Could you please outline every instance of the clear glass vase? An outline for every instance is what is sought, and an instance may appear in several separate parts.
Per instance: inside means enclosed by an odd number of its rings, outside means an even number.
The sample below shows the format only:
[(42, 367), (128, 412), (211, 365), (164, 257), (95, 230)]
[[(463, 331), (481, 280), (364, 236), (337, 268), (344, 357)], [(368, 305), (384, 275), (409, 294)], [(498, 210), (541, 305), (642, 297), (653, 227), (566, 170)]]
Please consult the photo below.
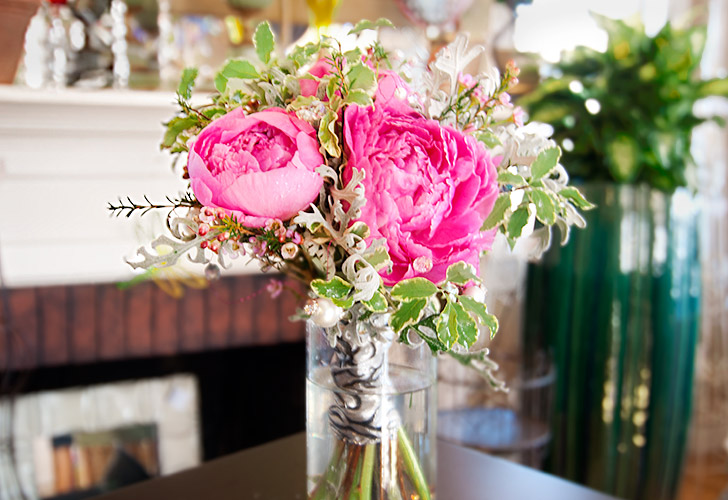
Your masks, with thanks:
[(341, 323), (331, 328), (322, 328), (309, 321), (307, 325), (307, 456), (308, 498), (317, 500), (358, 498), (379, 499), (434, 499), (436, 471), (436, 359), (426, 345), (410, 346), (391, 340), (395, 335), (386, 327), (373, 334), (369, 324)]

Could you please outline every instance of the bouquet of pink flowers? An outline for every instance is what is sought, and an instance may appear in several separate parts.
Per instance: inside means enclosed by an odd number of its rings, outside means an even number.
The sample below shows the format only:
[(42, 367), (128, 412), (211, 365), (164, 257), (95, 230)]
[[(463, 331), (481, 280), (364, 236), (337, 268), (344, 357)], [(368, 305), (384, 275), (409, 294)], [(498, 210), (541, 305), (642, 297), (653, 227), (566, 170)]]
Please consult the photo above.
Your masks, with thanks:
[[(552, 225), (558, 225), (565, 239), (572, 224), (584, 225), (578, 210), (591, 206), (575, 188), (569, 186), (558, 148), (540, 124), (523, 125), (521, 111), (511, 103), (507, 90), (517, 82), (518, 69), (510, 63), (502, 76), (495, 70), (473, 77), (464, 70), (484, 49), (469, 46), (464, 35), (442, 50), (429, 66), (420, 68), (391, 59), (379, 43), (345, 49), (338, 41), (324, 37), (316, 43), (296, 47), (284, 57), (275, 57), (274, 38), (267, 22), (257, 28), (254, 38), (259, 61), (230, 60), (215, 77), (217, 92), (206, 105), (193, 106), (190, 98), (197, 70), (185, 70), (178, 92), (179, 114), (168, 122), (163, 147), (187, 158), (182, 176), (189, 181), (190, 192), (170, 201), (169, 233), (154, 240), (131, 266), (148, 269), (171, 265), (185, 255), (201, 264), (229, 267), (229, 260), (244, 254), (258, 261), (264, 269), (275, 269), (305, 282), (310, 288), (310, 300), (299, 313), (323, 329), (344, 360), (350, 334), (358, 346), (370, 341), (377, 350), (381, 339), (427, 344), (433, 352), (449, 352), (465, 363), (481, 370), (496, 384), (486, 350), (471, 352), (482, 329), (494, 336), (498, 321), (485, 309), (485, 292), (478, 274), (480, 256), (490, 249), (499, 231), (512, 247), (519, 238), (529, 235), (536, 253), (549, 247)], [(429, 491), (418, 476), (415, 460), (410, 481), (420, 498), (429, 498)], [(338, 482), (363, 488), (361, 474), (355, 480), (351, 456), (348, 475), (343, 471)], [(362, 21), (349, 34), (354, 37), (390, 23)], [(160, 206), (122, 203), (109, 207), (118, 213)], [(331, 498), (342, 498), (334, 487), (318, 487), (313, 491), (333, 491)], [(364, 444), (342, 431), (342, 441)]]

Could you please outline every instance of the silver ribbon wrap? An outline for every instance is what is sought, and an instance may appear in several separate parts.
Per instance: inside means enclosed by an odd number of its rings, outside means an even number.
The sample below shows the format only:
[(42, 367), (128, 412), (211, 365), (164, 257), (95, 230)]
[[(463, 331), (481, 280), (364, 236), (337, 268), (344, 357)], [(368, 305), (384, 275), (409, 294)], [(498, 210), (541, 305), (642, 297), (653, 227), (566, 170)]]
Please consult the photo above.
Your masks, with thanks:
[(358, 334), (356, 321), (346, 325), (342, 324), (335, 328), (339, 330), (334, 348), (334, 358), (330, 365), (331, 372), (334, 383), (338, 389), (335, 393), (335, 403), (329, 408), (329, 419), (334, 432), (342, 439), (348, 442), (361, 445), (382, 441), (383, 432), (389, 432), (399, 424), (399, 418), (388, 396), (393, 393), (388, 372), (388, 351), (392, 341), (380, 335)]

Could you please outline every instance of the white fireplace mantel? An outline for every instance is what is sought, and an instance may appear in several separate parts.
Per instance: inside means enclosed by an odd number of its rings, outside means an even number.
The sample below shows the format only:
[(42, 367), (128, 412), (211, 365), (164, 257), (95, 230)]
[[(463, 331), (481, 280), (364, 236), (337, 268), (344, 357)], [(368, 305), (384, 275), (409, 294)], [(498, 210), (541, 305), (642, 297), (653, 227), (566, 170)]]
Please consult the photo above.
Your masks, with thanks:
[[(152, 201), (164, 201), (164, 195), (174, 195), (185, 188), (180, 176), (171, 169), (171, 157), (158, 149), (164, 130), (162, 124), (175, 113), (174, 96), (172, 92), (52, 90), (34, 90), (0, 85), (0, 268), (5, 284), (12, 287), (117, 281), (131, 278), (134, 274), (123, 258), (133, 256), (137, 247), (150, 241), (164, 230), (164, 212), (143, 216), (110, 218), (106, 205), (121, 195), (140, 201), (147, 194)], [(253, 269), (237, 263), (238, 272)]]

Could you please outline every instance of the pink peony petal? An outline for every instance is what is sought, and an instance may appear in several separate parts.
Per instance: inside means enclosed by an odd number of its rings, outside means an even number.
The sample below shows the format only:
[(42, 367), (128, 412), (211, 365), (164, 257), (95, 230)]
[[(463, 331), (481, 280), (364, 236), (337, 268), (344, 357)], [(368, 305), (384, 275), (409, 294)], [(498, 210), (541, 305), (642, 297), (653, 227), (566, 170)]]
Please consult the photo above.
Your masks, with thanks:
[(276, 218), (287, 220), (298, 214), (299, 211), (304, 210), (316, 199), (323, 184), (323, 179), (316, 172), (304, 171), (291, 166), (271, 171), (251, 173), (240, 177), (231, 185), (219, 193), (215, 201), (218, 206), (229, 207), (234, 207), (242, 213), (259, 217)]

